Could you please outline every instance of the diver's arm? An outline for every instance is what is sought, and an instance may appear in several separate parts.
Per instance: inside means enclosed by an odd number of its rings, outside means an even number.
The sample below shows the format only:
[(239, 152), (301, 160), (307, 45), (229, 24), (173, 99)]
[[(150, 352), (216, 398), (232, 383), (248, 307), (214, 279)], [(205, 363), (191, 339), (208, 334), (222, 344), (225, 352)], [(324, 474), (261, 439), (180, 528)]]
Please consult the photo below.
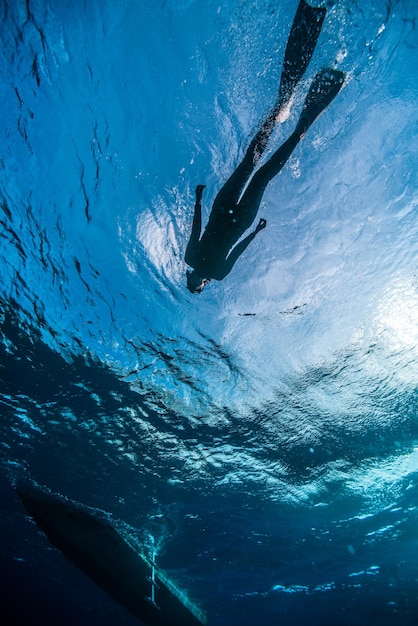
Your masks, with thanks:
[(193, 221), (192, 226), (192, 230), (185, 254), (185, 260), (190, 266), (193, 261), (192, 257), (193, 257), (194, 250), (199, 241), (202, 226), (201, 205), (202, 194), (205, 187), (205, 185), (198, 185), (196, 188), (196, 200), (195, 204)]
[(237, 260), (253, 240), (258, 233), (266, 227), (266, 220), (260, 219), (259, 223), (254, 231), (251, 233), (233, 248), (223, 265), (222, 275), (215, 278), (218, 280), (222, 280), (225, 276), (229, 274)]

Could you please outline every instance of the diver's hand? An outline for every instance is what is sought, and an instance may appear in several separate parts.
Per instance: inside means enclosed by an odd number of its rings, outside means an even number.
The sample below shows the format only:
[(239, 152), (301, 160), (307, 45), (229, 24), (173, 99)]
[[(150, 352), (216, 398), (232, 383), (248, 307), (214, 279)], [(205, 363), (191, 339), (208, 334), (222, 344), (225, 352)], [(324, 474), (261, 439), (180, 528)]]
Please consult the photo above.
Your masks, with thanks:
[(199, 201), (201, 200), (203, 192), (203, 189), (207, 186), (205, 185), (197, 185), (196, 190), (196, 200)]
[(254, 232), (257, 234), (258, 233), (266, 227), (267, 223), (265, 219), (261, 218), (258, 225), (257, 226)]

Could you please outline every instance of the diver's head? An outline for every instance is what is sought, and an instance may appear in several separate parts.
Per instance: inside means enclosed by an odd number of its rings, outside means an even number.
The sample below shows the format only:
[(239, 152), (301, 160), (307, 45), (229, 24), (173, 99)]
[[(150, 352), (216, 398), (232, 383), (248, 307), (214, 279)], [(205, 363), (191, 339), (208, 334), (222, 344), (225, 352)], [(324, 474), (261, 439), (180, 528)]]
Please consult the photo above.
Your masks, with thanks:
[(187, 287), (191, 293), (201, 293), (206, 285), (211, 279), (203, 278), (194, 270), (192, 271), (187, 271), (186, 275), (187, 281)]

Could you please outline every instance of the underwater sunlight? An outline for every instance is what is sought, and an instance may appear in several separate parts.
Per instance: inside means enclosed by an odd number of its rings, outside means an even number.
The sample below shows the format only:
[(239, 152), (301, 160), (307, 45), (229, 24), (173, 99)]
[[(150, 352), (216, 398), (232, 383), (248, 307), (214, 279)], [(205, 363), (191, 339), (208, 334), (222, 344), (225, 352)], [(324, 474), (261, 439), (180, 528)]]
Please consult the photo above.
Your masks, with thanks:
[[(229, 0), (4, 0), (0, 4), (1, 25), (0, 279), (2, 559), (1, 599), (15, 626), (40, 618), (47, 625), (173, 624), (350, 626), (416, 624), (418, 612), (418, 386), (418, 184), (417, 155), (418, 41), (416, 5), (412, 0), (318, 0)], [(30, 500), (21, 481), (35, 488), (38, 500)], [(111, 560), (114, 576), (104, 574)]]

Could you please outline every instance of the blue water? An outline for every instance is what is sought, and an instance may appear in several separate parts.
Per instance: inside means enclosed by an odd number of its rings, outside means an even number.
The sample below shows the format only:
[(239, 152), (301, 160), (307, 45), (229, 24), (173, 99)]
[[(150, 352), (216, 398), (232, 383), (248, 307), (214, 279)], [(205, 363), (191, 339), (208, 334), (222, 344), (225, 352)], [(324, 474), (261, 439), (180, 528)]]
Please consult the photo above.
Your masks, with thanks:
[(280, 175), (269, 185), (259, 213), (269, 223), (223, 282), (212, 282), (199, 297), (187, 292), (183, 256), (190, 232), (196, 183), (206, 184), (202, 208), (205, 222), (215, 195), (239, 161), (253, 131), (276, 97), (285, 44), (298, 1), (188, 0), (3, 0), (0, 4), (1, 24), (0, 139), (1, 463), (1, 600), (14, 613), (12, 624), (26, 624), (41, 616), (45, 625), (139, 623), (65, 560), (30, 522), (14, 492), (15, 481), (24, 474), (75, 500), (106, 511), (138, 531), (158, 548), (158, 564), (208, 612), (210, 626), (418, 624), (418, 293), (417, 266), (418, 36), (414, 0), (360, 2), (345, 0), (330, 3), (318, 47), (288, 119), (274, 133), (272, 149), (293, 131), (308, 84), (319, 67), (330, 64), (348, 73), (347, 85), (311, 129)]

